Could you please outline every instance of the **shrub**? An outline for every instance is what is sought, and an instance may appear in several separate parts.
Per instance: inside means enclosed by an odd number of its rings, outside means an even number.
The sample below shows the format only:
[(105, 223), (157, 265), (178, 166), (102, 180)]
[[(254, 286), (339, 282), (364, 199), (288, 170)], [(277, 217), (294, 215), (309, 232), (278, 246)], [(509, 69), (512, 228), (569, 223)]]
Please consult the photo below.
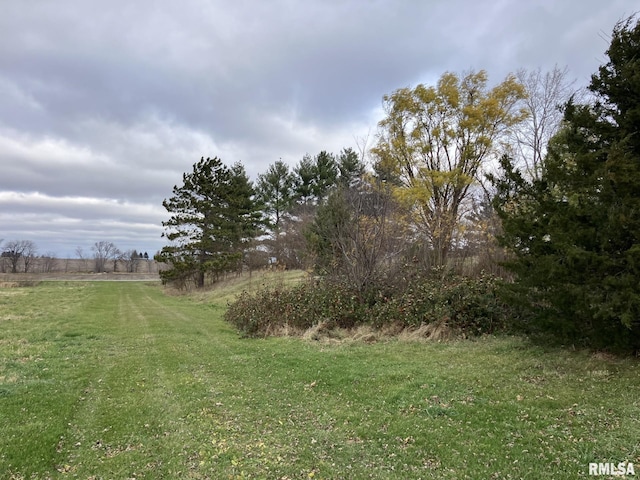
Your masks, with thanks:
[(465, 277), (454, 275), (448, 275), (443, 277), (428, 277), (413, 280), (404, 292), (378, 305), (374, 312), (373, 323), (379, 327), (394, 322), (399, 322), (406, 327), (416, 327), (434, 322), (444, 322), (451, 328), (469, 335), (477, 335), (494, 332), (505, 328), (511, 315), (511, 308), (503, 302), (498, 294), (498, 278), (491, 276), (483, 275), (478, 278)]
[(280, 327), (286, 327), (303, 330), (324, 321), (336, 327), (349, 328), (364, 322), (363, 304), (356, 295), (356, 291), (342, 285), (320, 280), (310, 280), (290, 288), (265, 288), (253, 294), (243, 292), (235, 302), (231, 304), (225, 314), (225, 319), (234, 325), (246, 336), (262, 336)]
[(410, 279), (401, 289), (391, 290), (385, 288), (371, 289), (364, 294), (345, 283), (326, 279), (311, 280), (291, 288), (266, 288), (253, 294), (245, 292), (229, 307), (224, 317), (245, 336), (265, 336), (284, 327), (296, 330), (305, 330), (322, 322), (334, 327), (347, 328), (365, 325), (381, 328), (391, 324), (407, 328), (413, 328), (436, 322), (443, 323), (453, 330), (471, 336), (499, 331), (507, 327), (513, 311), (498, 295), (498, 279), (486, 275), (475, 278), (439, 274)]

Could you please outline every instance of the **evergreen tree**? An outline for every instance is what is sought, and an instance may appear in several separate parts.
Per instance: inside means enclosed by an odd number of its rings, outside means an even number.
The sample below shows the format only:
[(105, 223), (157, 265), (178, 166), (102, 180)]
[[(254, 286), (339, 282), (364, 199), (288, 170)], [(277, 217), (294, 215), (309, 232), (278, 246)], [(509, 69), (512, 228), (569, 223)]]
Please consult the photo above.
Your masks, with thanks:
[(336, 185), (338, 174), (338, 165), (333, 154), (331, 154), (325, 151), (321, 151), (315, 158), (315, 163), (314, 167), (315, 173), (315, 179), (313, 183), (313, 193), (318, 203), (322, 202), (328, 195), (330, 189)]
[(216, 275), (235, 267), (242, 258), (242, 250), (247, 241), (259, 233), (259, 206), (254, 200), (255, 193), (242, 165), (238, 163), (229, 169), (217, 158), (200, 159), (194, 166), (192, 172), (183, 174), (183, 186), (174, 186), (172, 197), (163, 201), (163, 206), (171, 215), (170, 219), (162, 223), (166, 230), (163, 235), (172, 243), (164, 247), (156, 257), (158, 261), (168, 264), (170, 268), (161, 274), (164, 281), (177, 281), (183, 283), (193, 280), (198, 287), (204, 286), (206, 273)]
[(291, 208), (294, 201), (294, 178), (287, 165), (280, 160), (269, 166), (267, 172), (258, 176), (257, 187), (257, 196), (264, 205), (264, 212), (269, 217), (268, 220), (276, 229), (280, 226), (281, 219)]
[(306, 154), (294, 169), (294, 184), (295, 194), (299, 203), (303, 205), (308, 205), (313, 204), (314, 192), (314, 183), (316, 175), (314, 161), (310, 155)]
[(524, 288), (536, 306), (545, 307), (547, 326), (566, 339), (583, 341), (597, 347), (605, 346), (638, 349), (640, 345), (640, 184), (640, 23), (631, 18), (617, 24), (607, 53), (609, 60), (593, 77), (589, 88), (596, 98), (591, 105), (566, 104), (564, 128), (550, 142), (544, 169), (539, 179), (527, 182), (505, 157), (502, 161), (504, 176), (493, 181), (499, 190), (494, 204), (502, 220), (504, 233), (500, 240), (516, 254), (509, 266), (517, 273), (519, 286)]
[(337, 163), (334, 155), (322, 150), (314, 159), (307, 153), (294, 170), (294, 189), (300, 205), (318, 205), (327, 198), (329, 191), (332, 187), (336, 186), (339, 172)]
[(339, 184), (343, 186), (350, 186), (354, 180), (361, 178), (365, 171), (365, 166), (355, 151), (351, 148), (344, 148), (341, 152), (337, 160), (337, 164), (339, 172)]
[[(232, 166), (229, 187), (226, 197), (228, 201), (225, 213), (226, 225), (229, 229), (229, 251), (233, 252), (239, 259), (243, 258), (245, 250), (250, 242), (263, 231), (264, 223), (262, 218), (264, 206), (256, 197), (256, 193), (243, 165), (239, 161)], [(242, 269), (242, 261), (236, 265)]]

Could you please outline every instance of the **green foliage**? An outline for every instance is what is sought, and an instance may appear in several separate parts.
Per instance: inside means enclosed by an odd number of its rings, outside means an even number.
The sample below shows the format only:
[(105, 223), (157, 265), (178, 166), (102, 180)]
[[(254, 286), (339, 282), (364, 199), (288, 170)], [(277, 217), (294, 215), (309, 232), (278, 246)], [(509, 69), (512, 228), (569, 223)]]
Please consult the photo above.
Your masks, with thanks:
[(307, 204), (313, 202), (313, 197), (314, 185), (316, 173), (313, 159), (310, 155), (306, 154), (294, 169), (295, 179), (295, 194), (298, 201), (303, 204)]
[(339, 173), (338, 184), (345, 186), (349, 186), (356, 180), (362, 177), (365, 171), (365, 165), (359, 157), (357, 153), (351, 148), (344, 148), (338, 157), (337, 162)]
[[(171, 268), (159, 272), (160, 277), (163, 284), (171, 284), (180, 289), (184, 289), (190, 287), (196, 280), (196, 274), (200, 271), (200, 267), (192, 256), (188, 256), (179, 258), (176, 251), (171, 251)], [(162, 253), (156, 255), (155, 260), (161, 262), (166, 262), (166, 259), (170, 252), (169, 247), (165, 247)]]
[(448, 274), (443, 277), (437, 276), (430, 276), (413, 280), (400, 292), (376, 305), (372, 318), (373, 323), (377, 326), (395, 322), (405, 326), (414, 327), (435, 322), (443, 322), (455, 331), (471, 336), (504, 331), (512, 322), (515, 310), (502, 300), (498, 293), (500, 282), (496, 277), (485, 275), (473, 278)]
[(303, 330), (321, 322), (328, 322), (333, 326), (345, 328), (360, 324), (366, 316), (365, 307), (358, 299), (358, 292), (345, 286), (320, 280), (309, 280), (295, 286), (287, 288), (265, 288), (253, 293), (243, 292), (229, 307), (225, 314), (225, 319), (235, 326), (244, 336), (263, 336), (276, 332), (278, 328), (286, 326), (296, 329)]
[(503, 174), (501, 179), (492, 178), (498, 192), (494, 204), (503, 222), (502, 244), (511, 249), (516, 258), (508, 265), (518, 276), (518, 287), (525, 287), (530, 305), (541, 312), (542, 325), (568, 341), (583, 342), (596, 347), (640, 349), (640, 246), (640, 110), (640, 24), (629, 19), (616, 25), (608, 52), (609, 60), (592, 79), (590, 88), (597, 100), (591, 105), (575, 105), (570, 101), (565, 108), (565, 127), (551, 140), (541, 177), (527, 182), (506, 157), (502, 159)]
[(299, 203), (306, 205), (316, 205), (322, 202), (326, 197), (331, 189), (336, 185), (339, 171), (338, 164), (334, 155), (322, 150), (319, 154), (312, 158), (309, 154), (305, 155), (294, 170), (295, 178), (295, 184), (294, 189)]
[(476, 279), (451, 275), (434, 275), (426, 277), (417, 277), (402, 286), (378, 285), (363, 293), (345, 282), (337, 282), (326, 278), (311, 280), (290, 288), (266, 288), (254, 293), (243, 292), (228, 308), (224, 318), (247, 336), (264, 336), (286, 327), (303, 330), (323, 322), (335, 327), (350, 328), (359, 325), (368, 325), (378, 328), (391, 325), (410, 328), (441, 321), (455, 331), (470, 336), (506, 331), (513, 317), (515, 311), (498, 296), (499, 281), (495, 277), (481, 276)]
[(350, 209), (345, 199), (346, 191), (342, 188), (333, 192), (324, 204), (319, 207), (312, 222), (304, 232), (309, 250), (315, 255), (315, 262), (314, 269), (317, 274), (325, 274), (339, 269), (343, 259), (337, 241), (337, 237), (347, 230), (354, 220), (354, 212)]
[(343, 183), (333, 190), (326, 201), (318, 207), (315, 218), (306, 231), (308, 248), (315, 256), (315, 272), (320, 275), (328, 275), (349, 283), (360, 292), (368, 290), (391, 272), (401, 268), (407, 248), (412, 242), (409, 238), (413, 234), (405, 219), (408, 212), (394, 197), (392, 188), (384, 182), (365, 174), (356, 180), (352, 180), (349, 185)]
[(263, 210), (271, 226), (277, 229), (279, 227), (282, 217), (289, 212), (294, 202), (294, 176), (290, 171), (288, 165), (281, 161), (277, 161), (269, 167), (266, 173), (259, 175), (256, 187), (257, 196), (264, 206)]
[(164, 247), (156, 257), (157, 261), (168, 264), (170, 268), (161, 274), (163, 281), (168, 282), (176, 281), (182, 287), (192, 282), (199, 287), (203, 286), (205, 278), (208, 274), (215, 278), (221, 273), (240, 266), (243, 251), (248, 242), (260, 232), (260, 204), (254, 199), (255, 193), (242, 165), (238, 163), (229, 168), (217, 158), (203, 158), (193, 166), (193, 172), (183, 174), (183, 186), (173, 188), (173, 196), (162, 203), (165, 209), (172, 214), (171, 219), (162, 223), (166, 230), (163, 236), (173, 243)]

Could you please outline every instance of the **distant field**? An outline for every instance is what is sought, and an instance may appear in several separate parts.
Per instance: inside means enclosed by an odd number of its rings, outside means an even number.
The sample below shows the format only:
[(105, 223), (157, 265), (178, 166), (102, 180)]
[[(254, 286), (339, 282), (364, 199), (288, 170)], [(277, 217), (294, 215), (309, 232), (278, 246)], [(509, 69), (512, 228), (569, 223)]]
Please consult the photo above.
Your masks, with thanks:
[(221, 319), (227, 301), (243, 288), (256, 289), (263, 282), (295, 282), (295, 274), (228, 281), (221, 290), (193, 295), (166, 296), (159, 284), (144, 282), (44, 282), (32, 287), (0, 289), (0, 479), (60, 478), (101, 479), (228, 479), (237, 478), (298, 479), (413, 479), (562, 479), (587, 478), (589, 462), (632, 462), (640, 476), (640, 366), (637, 360), (541, 348), (519, 338), (487, 338), (447, 343), (399, 342), (327, 344), (284, 338), (244, 340)]
[(160, 281), (159, 273), (115, 273), (111, 272), (107, 273), (72, 273), (54, 272), (52, 273), (18, 273), (16, 274), (0, 273), (0, 282), (12, 284), (20, 284), (24, 282), (52, 281)]

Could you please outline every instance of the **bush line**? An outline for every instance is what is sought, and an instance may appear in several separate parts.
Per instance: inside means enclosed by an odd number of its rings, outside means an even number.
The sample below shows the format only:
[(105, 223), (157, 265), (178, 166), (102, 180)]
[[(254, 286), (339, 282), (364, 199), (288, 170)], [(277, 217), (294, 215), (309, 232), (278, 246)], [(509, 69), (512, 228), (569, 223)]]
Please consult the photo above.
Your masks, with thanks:
[(360, 291), (338, 279), (324, 278), (309, 279), (293, 287), (266, 287), (254, 293), (243, 292), (226, 310), (225, 319), (236, 327), (244, 337), (263, 337), (285, 329), (303, 331), (323, 322), (338, 328), (352, 328), (363, 325), (381, 328), (392, 326), (402, 328), (415, 328), (436, 322), (444, 323), (457, 334), (471, 336), (494, 333), (506, 330), (513, 320), (515, 311), (497, 294), (502, 282), (497, 277), (483, 274), (476, 278), (472, 278), (451, 274), (416, 277), (397, 286), (380, 286)]

